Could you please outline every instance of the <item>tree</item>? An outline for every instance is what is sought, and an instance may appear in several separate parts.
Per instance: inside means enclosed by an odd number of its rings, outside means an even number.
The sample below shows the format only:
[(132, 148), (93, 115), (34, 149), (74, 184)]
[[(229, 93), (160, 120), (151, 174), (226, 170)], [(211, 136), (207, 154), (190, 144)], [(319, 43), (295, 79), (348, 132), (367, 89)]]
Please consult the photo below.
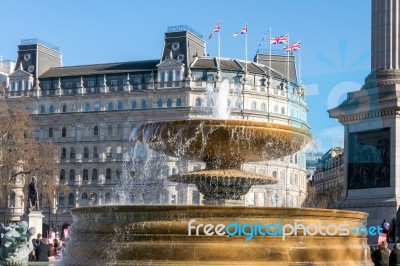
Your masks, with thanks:
[(54, 144), (50, 143), (43, 143), (36, 139), (32, 136), (34, 123), (25, 108), (26, 102), (22, 101), (8, 102), (0, 101), (0, 184), (4, 191), (10, 192), (16, 182), (21, 182), (25, 185), (23, 193), (27, 193), (27, 186), (30, 182), (33, 176), (36, 176), (38, 181), (38, 189), (43, 198), (50, 199), (54, 198), (54, 192), (58, 189), (56, 180), (57, 172), (56, 148)]
[(303, 207), (314, 208), (330, 208), (332, 204), (340, 199), (342, 192), (343, 188), (342, 185), (338, 185), (329, 189), (330, 190), (326, 190), (322, 193), (318, 193), (315, 188), (309, 185), (307, 188), (307, 196), (303, 204)]

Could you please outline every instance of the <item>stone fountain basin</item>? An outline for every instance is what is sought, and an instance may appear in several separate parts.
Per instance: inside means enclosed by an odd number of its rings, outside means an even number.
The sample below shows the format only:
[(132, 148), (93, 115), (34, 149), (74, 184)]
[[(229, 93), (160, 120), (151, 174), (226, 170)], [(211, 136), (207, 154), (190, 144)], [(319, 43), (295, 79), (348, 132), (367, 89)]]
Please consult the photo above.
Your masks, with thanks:
[(200, 159), (207, 163), (209, 168), (218, 168), (210, 165), (217, 165), (221, 168), (235, 168), (242, 163), (276, 159), (287, 155), (292, 154), (300, 149), (311, 140), (311, 133), (307, 130), (291, 126), (266, 122), (243, 120), (215, 120), (193, 119), (191, 120), (183, 120), (167, 121), (148, 123), (140, 126), (136, 133), (136, 138), (142, 142), (148, 144), (150, 148), (164, 154), (175, 157), (187, 159)]
[(287, 208), (203, 206), (133, 206), (101, 206), (76, 208), (72, 210), (73, 219), (72, 234), (68, 248), (68, 259), (65, 265), (255, 265), (372, 265), (369, 248), (365, 235), (351, 234), (347, 236), (323, 236), (318, 233), (314, 236), (289, 236), (284, 240), (279, 236), (256, 236), (251, 240), (246, 240), (244, 236), (206, 236), (202, 230), (198, 236), (194, 236), (196, 230), (192, 230), (192, 236), (188, 236), (188, 222), (192, 219), (197, 220), (192, 225), (205, 224), (226, 224), (236, 222), (254, 224), (259, 222), (263, 224), (276, 223), (290, 224), (301, 223), (305, 225), (316, 224), (326, 225), (331, 224), (347, 224), (350, 229), (365, 225), (367, 213), (340, 210)]

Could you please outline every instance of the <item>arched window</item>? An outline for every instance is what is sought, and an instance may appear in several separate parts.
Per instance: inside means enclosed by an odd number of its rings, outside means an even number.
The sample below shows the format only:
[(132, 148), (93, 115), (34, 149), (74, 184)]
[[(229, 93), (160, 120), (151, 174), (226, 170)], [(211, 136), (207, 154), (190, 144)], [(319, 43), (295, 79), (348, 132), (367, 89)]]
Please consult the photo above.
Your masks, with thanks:
[(265, 113), (266, 109), (266, 103), (262, 103), (260, 108), (262, 112), (263, 110)]
[(58, 197), (58, 206), (59, 206), (63, 207), (64, 205), (64, 195), (63, 194), (59, 194)]
[(257, 110), (257, 103), (253, 101), (251, 104), (251, 110)]
[(239, 99), (238, 98), (235, 102), (235, 107), (237, 108), (241, 108), (241, 100)]
[(94, 147), (93, 150), (93, 159), (98, 159), (98, 151), (97, 147)]
[(106, 156), (109, 158), (113, 157), (112, 156), (112, 147), (110, 146), (108, 146), (106, 150)]
[(61, 169), (60, 172), (59, 180), (62, 181), (66, 180), (65, 179), (65, 170), (63, 169)]
[(173, 107), (172, 106), (172, 101), (173, 100), (169, 99), (167, 101), (167, 108)]
[(116, 151), (116, 159), (117, 159), (121, 160), (122, 158), (122, 146), (117, 146)]
[(144, 109), (148, 108), (147, 107), (147, 102), (144, 100), (142, 100), (141, 104), (141, 108)]
[(160, 74), (160, 82), (164, 82), (165, 80), (165, 75), (164, 71), (161, 71)]
[(108, 105), (108, 110), (113, 110), (113, 102), (109, 102)]
[(99, 130), (97, 124), (95, 127), (94, 125), (93, 134), (94, 136), (98, 136), (99, 134)]
[(85, 106), (85, 112), (89, 112), (90, 110), (90, 106), (91, 108), (90, 103), (86, 103)]
[(175, 81), (180, 81), (181, 79), (180, 72), (181, 71), (177, 70), (175, 72)]
[(68, 206), (74, 206), (75, 204), (75, 198), (74, 193), (69, 193), (68, 198)]
[(118, 101), (117, 106), (118, 110), (123, 110), (123, 105), (122, 101)]
[(64, 104), (62, 107), (62, 111), (63, 113), (67, 112), (67, 105)]
[(49, 107), (49, 113), (54, 113), (54, 107), (55, 106), (51, 105)]
[(159, 99), (157, 103), (157, 107), (159, 108), (163, 108), (162, 107), (163, 104), (162, 99)]
[(40, 108), (40, 113), (43, 114), (45, 113), (45, 106), (41, 105)]
[(176, 107), (181, 107), (182, 106), (182, 102), (181, 98), (177, 98), (176, 103)]
[(168, 81), (173, 81), (173, 72), (174, 71), (170, 70), (168, 72)]
[(88, 204), (88, 197), (87, 193), (82, 193), (81, 198), (81, 205), (83, 206), (87, 206)]
[(106, 171), (106, 180), (111, 180), (112, 176), (112, 172), (110, 168), (107, 168)]
[(88, 181), (88, 170), (86, 169), (83, 170), (83, 175), (82, 180), (84, 181)]
[(98, 171), (95, 167), (92, 171), (92, 179), (93, 181), (97, 181), (98, 179)]
[(66, 157), (66, 150), (67, 149), (63, 148), (61, 150), (61, 159), (65, 159)]
[(70, 169), (69, 174), (69, 179), (70, 181), (74, 181), (75, 179), (75, 173), (74, 169)]
[(100, 104), (99, 103), (95, 103), (93, 107), (93, 110), (96, 111), (100, 111)]
[(63, 126), (62, 131), (61, 137), (66, 137), (66, 135), (67, 131), (65, 127), (64, 128)]
[(135, 100), (133, 100), (131, 104), (131, 109), (136, 109), (137, 108), (137, 104)]
[(196, 108), (197, 107), (201, 107), (202, 105), (202, 99), (198, 97), (197, 99), (196, 97), (195, 103)]
[(15, 207), (15, 199), (16, 195), (14, 191), (12, 191), (10, 197), (9, 207)]
[(281, 107), (281, 114), (285, 114), (285, 107)]
[(70, 159), (75, 159), (76, 158), (75, 155), (75, 150), (73, 146), (70, 150)]
[(108, 191), (105, 195), (105, 203), (107, 204), (111, 203), (111, 195)]
[(19, 91), (22, 90), (22, 83), (23, 85), (22, 80), (19, 80), (18, 83), (18, 89)]
[(122, 124), (118, 124), (117, 127), (117, 134), (119, 135), (123, 134), (123, 128)]
[(107, 133), (108, 135), (112, 135), (113, 131), (112, 126), (110, 123), (107, 128)]
[(274, 112), (277, 113), (278, 113), (278, 106), (276, 104), (274, 107)]
[(84, 159), (88, 159), (89, 157), (89, 148), (88, 147), (84, 147), (83, 153), (83, 157)]
[(48, 133), (49, 138), (52, 138), (53, 136), (53, 129), (54, 128), (50, 127)]

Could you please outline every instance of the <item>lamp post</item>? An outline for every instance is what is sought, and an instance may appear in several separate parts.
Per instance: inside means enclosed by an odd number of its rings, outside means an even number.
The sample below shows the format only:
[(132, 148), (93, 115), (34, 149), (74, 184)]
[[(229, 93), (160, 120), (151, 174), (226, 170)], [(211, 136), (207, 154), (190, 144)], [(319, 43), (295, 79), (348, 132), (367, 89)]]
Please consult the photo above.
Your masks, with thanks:
[(55, 212), (56, 216), (55, 227), (55, 234), (57, 238), (58, 232), (58, 192), (56, 195), (55, 208), (56, 208)]

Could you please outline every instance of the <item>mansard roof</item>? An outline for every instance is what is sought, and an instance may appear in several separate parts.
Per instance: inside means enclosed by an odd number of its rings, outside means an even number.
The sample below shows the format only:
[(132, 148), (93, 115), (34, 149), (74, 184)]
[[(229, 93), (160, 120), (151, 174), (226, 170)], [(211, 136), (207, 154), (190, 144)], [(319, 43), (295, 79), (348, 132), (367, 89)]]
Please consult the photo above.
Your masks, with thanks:
[(40, 78), (62, 77), (73, 76), (81, 76), (88, 75), (105, 74), (124, 73), (131, 72), (146, 71), (157, 70), (157, 65), (160, 62), (158, 58), (157, 60), (135, 61), (114, 63), (99, 64), (89, 65), (85, 65), (62, 67), (57, 67), (51, 68), (40, 76)]

